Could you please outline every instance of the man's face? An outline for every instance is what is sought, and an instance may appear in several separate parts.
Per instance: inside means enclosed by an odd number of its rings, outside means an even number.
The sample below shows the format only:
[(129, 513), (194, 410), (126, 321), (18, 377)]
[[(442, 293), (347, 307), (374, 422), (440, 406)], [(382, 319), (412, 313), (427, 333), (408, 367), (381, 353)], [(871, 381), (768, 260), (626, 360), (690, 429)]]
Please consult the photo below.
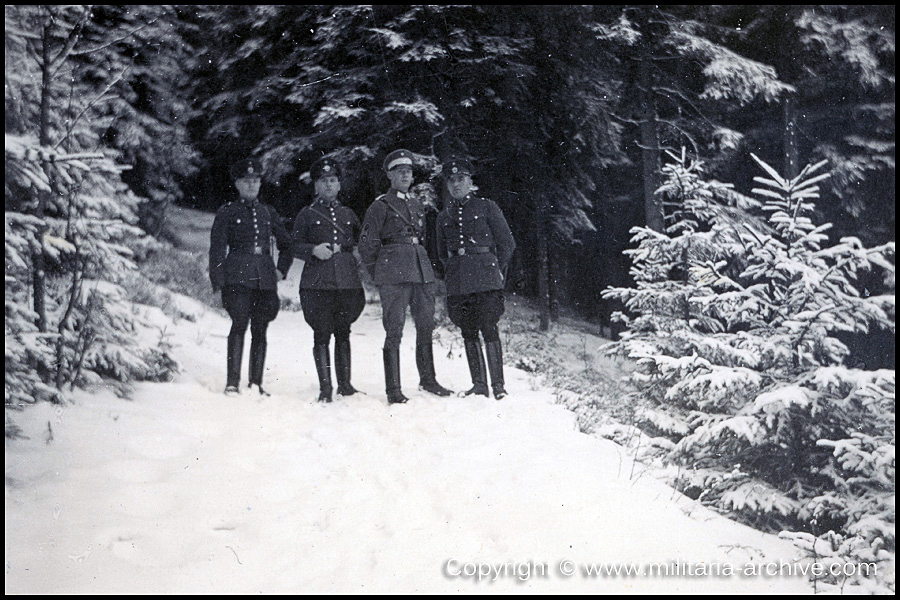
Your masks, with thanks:
[(261, 184), (261, 179), (257, 176), (245, 176), (235, 181), (235, 185), (242, 198), (251, 199), (255, 199), (258, 195)]
[(472, 181), (470, 175), (466, 173), (458, 173), (452, 175), (447, 181), (448, 190), (453, 198), (457, 200), (460, 200), (466, 197), (472, 189)]
[(341, 188), (340, 179), (334, 175), (327, 175), (321, 177), (315, 181), (315, 187), (316, 195), (324, 200), (331, 201), (335, 200)]
[(407, 192), (413, 181), (413, 170), (411, 166), (404, 166), (406, 165), (396, 167), (387, 172), (387, 176), (391, 182), (392, 188), (402, 192)]

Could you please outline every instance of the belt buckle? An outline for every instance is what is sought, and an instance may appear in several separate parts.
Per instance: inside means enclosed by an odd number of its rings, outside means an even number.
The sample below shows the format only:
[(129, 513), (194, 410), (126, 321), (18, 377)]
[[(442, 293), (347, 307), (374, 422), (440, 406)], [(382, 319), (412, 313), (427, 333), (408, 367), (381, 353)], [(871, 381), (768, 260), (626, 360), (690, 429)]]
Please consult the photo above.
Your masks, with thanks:
[(334, 254), (343, 252), (341, 246), (335, 243), (335, 244), (332, 245), (333, 251)]
[(458, 250), (458, 254), (461, 256), (466, 254), (466, 252), (465, 248), (461, 248)]
[(254, 254), (256, 255), (260, 255), (263, 253), (263, 249), (262, 248), (258, 246), (254, 246), (253, 251)]

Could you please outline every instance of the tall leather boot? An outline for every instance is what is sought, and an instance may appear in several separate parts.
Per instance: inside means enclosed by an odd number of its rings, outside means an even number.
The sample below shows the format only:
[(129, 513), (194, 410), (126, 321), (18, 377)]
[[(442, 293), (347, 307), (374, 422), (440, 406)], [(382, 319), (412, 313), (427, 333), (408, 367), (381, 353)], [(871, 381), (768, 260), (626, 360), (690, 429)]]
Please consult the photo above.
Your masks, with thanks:
[(496, 341), (486, 342), (485, 346), (487, 357), (487, 363), (490, 374), (491, 384), (495, 399), (499, 400), (507, 395), (504, 385), (503, 364), (503, 359), (501, 342), (497, 339)]
[(399, 348), (383, 348), (383, 355), (387, 399), (389, 404), (402, 403), (406, 403), (409, 399), (401, 392), (400, 373)]
[(472, 340), (465, 340), (465, 350), (473, 385), (473, 387), (467, 391), (463, 392), (462, 396), (467, 396), (475, 394), (489, 397), (490, 394), (487, 382), (487, 375), (481, 341), (477, 338)]
[(335, 339), (334, 361), (337, 384), (337, 394), (344, 396), (350, 396), (360, 391), (353, 387), (350, 381), (351, 377), (351, 347), (349, 339)]
[(420, 378), (420, 388), (433, 394), (440, 396), (449, 396), (452, 392), (439, 384), (436, 380), (433, 357), (433, 348), (430, 342), (425, 344), (417, 344), (416, 349), (416, 362)]
[(320, 393), (318, 397), (318, 401), (328, 403), (332, 402), (332, 387), (330, 357), (330, 350), (328, 344), (324, 345), (316, 345), (313, 349), (314, 360), (320, 387)]
[(252, 387), (254, 384), (257, 385), (260, 395), (269, 396), (270, 394), (263, 389), (262, 384), (264, 369), (267, 347), (267, 343), (265, 339), (261, 340), (254, 338), (251, 341), (249, 363), (249, 378), (248, 387)]
[(239, 388), (241, 367), (244, 341), (244, 333), (231, 332), (228, 337), (227, 348), (227, 372), (225, 393), (229, 395), (239, 394)]

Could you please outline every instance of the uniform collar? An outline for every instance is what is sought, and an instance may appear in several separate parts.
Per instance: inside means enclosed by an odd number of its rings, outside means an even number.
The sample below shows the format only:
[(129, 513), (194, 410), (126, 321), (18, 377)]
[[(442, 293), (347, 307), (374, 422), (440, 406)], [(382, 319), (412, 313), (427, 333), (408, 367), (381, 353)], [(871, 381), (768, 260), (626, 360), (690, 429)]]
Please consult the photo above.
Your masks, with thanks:
[(400, 199), (405, 200), (409, 199), (410, 196), (408, 191), (406, 192), (402, 192), (398, 190), (392, 188), (391, 191)]
[(239, 197), (238, 202), (240, 204), (249, 207), (254, 207), (260, 203), (258, 197), (252, 200), (246, 199), (242, 197)]
[(457, 200), (458, 199), (453, 199), (454, 203), (461, 207), (465, 206), (473, 197), (474, 199), (474, 196), (471, 192), (461, 199)]
[(330, 208), (334, 208), (340, 205), (340, 202), (336, 199), (332, 201), (328, 201), (323, 198), (317, 196), (314, 202), (325, 207)]

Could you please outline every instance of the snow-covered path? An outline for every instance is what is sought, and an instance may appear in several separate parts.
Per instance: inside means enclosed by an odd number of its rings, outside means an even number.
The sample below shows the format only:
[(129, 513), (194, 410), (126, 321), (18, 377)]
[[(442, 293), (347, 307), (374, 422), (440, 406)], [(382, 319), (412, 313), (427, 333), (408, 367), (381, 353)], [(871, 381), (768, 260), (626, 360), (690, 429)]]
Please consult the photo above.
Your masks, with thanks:
[[(383, 338), (378, 305), (369, 305), (353, 331), (354, 386), (368, 393), (324, 405), (313, 402), (317, 388), (311, 354), (312, 336), (300, 313), (282, 312), (270, 329), (267, 383), (273, 397), (223, 397), (226, 318), (182, 300), (199, 318), (179, 323), (173, 334), (183, 371), (174, 383), (141, 384), (129, 402), (108, 394), (78, 394), (76, 403), (61, 408), (42, 404), (16, 417), (30, 439), (6, 443), (6, 593), (640, 593), (813, 593), (803, 577), (728, 575), (748, 562), (786, 564), (796, 556), (791, 544), (716, 516), (649, 476), (633, 477), (629, 456), (616, 444), (577, 432), (574, 415), (552, 402), (552, 394), (523, 372), (507, 368), (509, 397), (500, 402), (483, 398), (438, 398), (415, 390), (412, 324), (408, 323), (402, 352), (404, 391), (413, 398), (408, 405), (386, 405), (380, 351)], [(467, 366), (453, 332), (443, 331), (435, 354), (439, 380), (458, 391), (469, 386)], [(592, 567), (645, 569), (642, 575), (590, 576), (583, 571)], [(650, 563), (668, 565), (670, 576), (648, 573)]]

